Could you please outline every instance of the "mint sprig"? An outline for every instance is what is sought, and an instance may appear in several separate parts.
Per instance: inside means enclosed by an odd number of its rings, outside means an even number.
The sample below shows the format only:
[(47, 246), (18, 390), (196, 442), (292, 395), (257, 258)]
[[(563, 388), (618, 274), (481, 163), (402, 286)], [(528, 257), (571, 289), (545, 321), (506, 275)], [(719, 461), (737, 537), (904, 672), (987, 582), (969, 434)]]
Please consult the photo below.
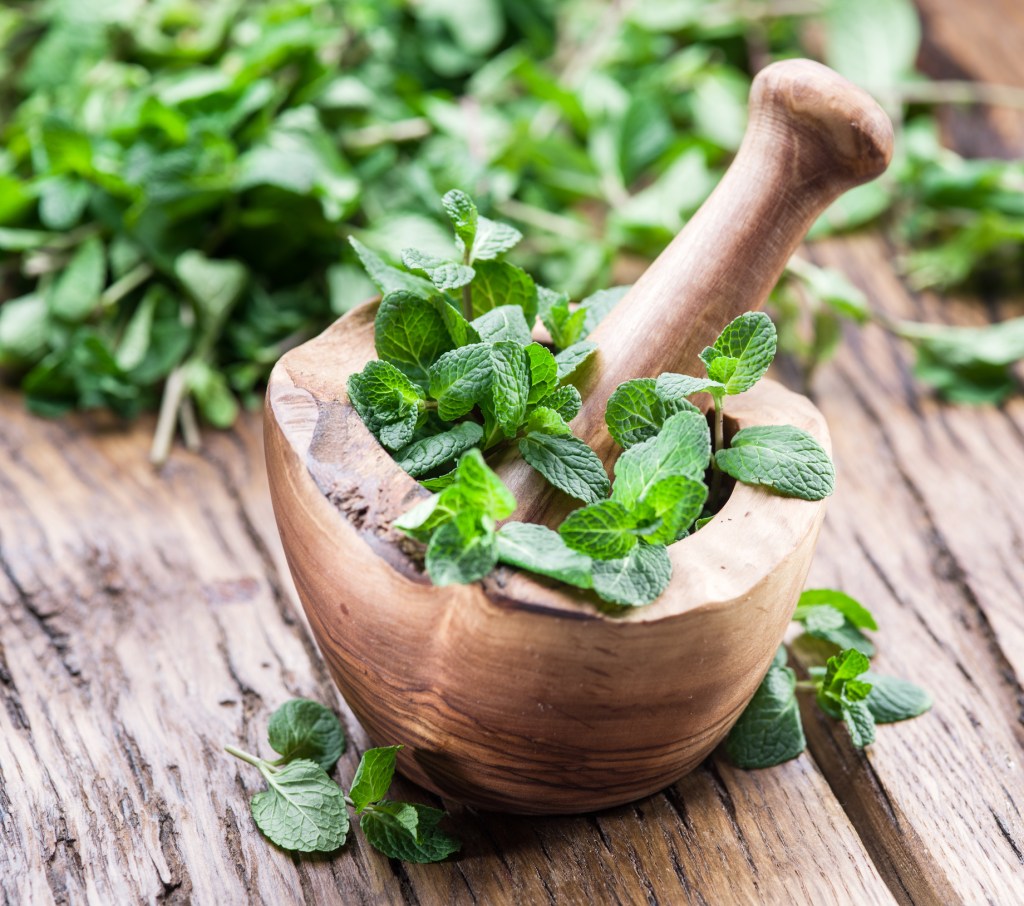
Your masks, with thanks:
[(355, 810), (367, 841), (387, 856), (413, 862), (440, 861), (458, 850), (460, 843), (437, 827), (445, 812), (425, 805), (386, 800), (393, 778), (400, 745), (369, 749), (363, 755), (347, 795), (329, 775), (344, 750), (345, 738), (340, 722), (330, 710), (311, 700), (297, 699), (285, 703), (272, 714), (267, 731), (271, 747), (282, 756), (275, 761), (265, 760), (228, 744), (225, 751), (260, 770), (268, 786), (251, 799), (251, 811), (256, 824), (267, 838), (283, 849), (300, 852), (334, 852), (346, 843), (350, 830), (349, 807)]

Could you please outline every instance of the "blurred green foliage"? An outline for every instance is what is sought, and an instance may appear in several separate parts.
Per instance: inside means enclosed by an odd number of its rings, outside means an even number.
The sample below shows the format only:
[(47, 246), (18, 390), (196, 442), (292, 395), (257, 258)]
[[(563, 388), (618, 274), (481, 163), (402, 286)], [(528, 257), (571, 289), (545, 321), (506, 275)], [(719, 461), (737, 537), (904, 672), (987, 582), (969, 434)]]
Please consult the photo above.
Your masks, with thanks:
[[(743, 136), (750, 71), (765, 60), (810, 53), (802, 41), (811, 15), (827, 62), (877, 92), (900, 122), (921, 33), (909, 0), (785, 3), (762, 0), (418, 0), (50, 0), (6, 5), (0, 12), (0, 295), (0, 366), (19, 379), (31, 408), (51, 415), (70, 408), (108, 407), (128, 417), (163, 400), (162, 449), (179, 415), (188, 434), (193, 402), (213, 425), (231, 424), (240, 401), (253, 402), (278, 355), (374, 292), (344, 240), (349, 235), (394, 258), (410, 244), (431, 253), (446, 241), (438, 197), (455, 186), (478, 198), (484, 212), (517, 222), (529, 236), (513, 257), (543, 282), (577, 297), (606, 284), (620, 252), (653, 258), (713, 188)], [(903, 142), (891, 177), (846, 196), (815, 228), (817, 236), (886, 218), (892, 235), (907, 245), (909, 274), (918, 285), (956, 285), (981, 268), (1019, 271), (1024, 225), (1020, 164), (964, 161), (940, 147), (929, 121), (919, 117)], [(814, 363), (833, 348), (851, 301), (810, 292), (817, 307), (811, 341), (794, 330), (791, 351)]]

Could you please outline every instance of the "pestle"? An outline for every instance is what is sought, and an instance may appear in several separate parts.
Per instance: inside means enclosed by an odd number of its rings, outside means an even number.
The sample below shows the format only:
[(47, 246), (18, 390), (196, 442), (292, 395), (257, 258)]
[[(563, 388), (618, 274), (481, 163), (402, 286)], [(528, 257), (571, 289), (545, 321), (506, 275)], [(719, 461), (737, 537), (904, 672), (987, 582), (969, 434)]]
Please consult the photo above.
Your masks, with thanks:
[[(575, 381), (583, 397), (583, 407), (572, 425), (575, 434), (587, 442), (610, 471), (619, 452), (603, 420), (607, 401), (620, 382), (670, 371), (702, 375), (699, 354), (735, 316), (762, 306), (806, 232), (827, 206), (846, 190), (880, 176), (892, 157), (893, 128), (886, 114), (866, 92), (823, 65), (807, 60), (787, 60), (767, 66), (753, 80), (749, 103), (749, 121), (741, 147), (723, 179), (695, 215), (590, 336), (599, 348)], [(556, 526), (578, 503), (550, 486), (511, 449), (496, 468), (520, 503), (512, 519)]]

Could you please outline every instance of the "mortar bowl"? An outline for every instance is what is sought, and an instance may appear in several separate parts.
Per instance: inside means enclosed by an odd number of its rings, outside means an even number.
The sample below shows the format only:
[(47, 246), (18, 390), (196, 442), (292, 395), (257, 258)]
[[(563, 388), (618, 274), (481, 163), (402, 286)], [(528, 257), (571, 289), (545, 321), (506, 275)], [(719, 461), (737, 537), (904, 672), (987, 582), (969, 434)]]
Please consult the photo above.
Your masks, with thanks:
[[(374, 303), (366, 303), (281, 359), (270, 378), (265, 409), (266, 458), (274, 509), (289, 567), (317, 643), (346, 702), (377, 745), (401, 744), (399, 771), (442, 797), (482, 809), (533, 814), (583, 813), (626, 803), (663, 789), (694, 768), (724, 738), (754, 693), (781, 641), (808, 573), (825, 504), (781, 497), (765, 489), (737, 484), (719, 514), (699, 532), (669, 547), (674, 575), (666, 592), (652, 604), (614, 616), (601, 611), (587, 594), (501, 566), (474, 585), (434, 587), (424, 572), (418, 546), (390, 527), (395, 518), (429, 494), (376, 442), (347, 400), (346, 379), (375, 357), (373, 338)], [(749, 392), (728, 400), (727, 410), (736, 429), (759, 424), (793, 424), (831, 448), (824, 418), (808, 400), (765, 379)]]

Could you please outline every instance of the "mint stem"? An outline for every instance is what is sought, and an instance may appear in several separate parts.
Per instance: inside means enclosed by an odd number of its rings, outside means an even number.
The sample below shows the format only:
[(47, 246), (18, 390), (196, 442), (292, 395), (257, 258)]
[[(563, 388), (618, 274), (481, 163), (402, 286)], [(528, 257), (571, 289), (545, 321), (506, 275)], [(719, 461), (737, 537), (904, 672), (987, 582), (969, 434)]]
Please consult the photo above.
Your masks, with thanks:
[[(470, 284), (466, 284), (462, 289), (462, 309), (464, 318), (468, 321), (473, 320), (473, 311)], [(471, 253), (471, 248), (467, 245), (464, 251), (463, 262), (467, 267), (470, 263)]]
[(224, 750), (230, 754), (254, 766), (262, 769), (267, 763), (257, 757), (235, 747), (231, 745), (225, 745)]
[(714, 505), (718, 498), (721, 486), (721, 471), (714, 456), (724, 447), (724, 413), (723, 400), (719, 394), (713, 394), (714, 406), (714, 443), (711, 461), (713, 469), (712, 479), (708, 496), (709, 504)]
[(818, 684), (815, 680), (802, 680), (796, 682), (796, 689), (800, 691), (816, 691)]

